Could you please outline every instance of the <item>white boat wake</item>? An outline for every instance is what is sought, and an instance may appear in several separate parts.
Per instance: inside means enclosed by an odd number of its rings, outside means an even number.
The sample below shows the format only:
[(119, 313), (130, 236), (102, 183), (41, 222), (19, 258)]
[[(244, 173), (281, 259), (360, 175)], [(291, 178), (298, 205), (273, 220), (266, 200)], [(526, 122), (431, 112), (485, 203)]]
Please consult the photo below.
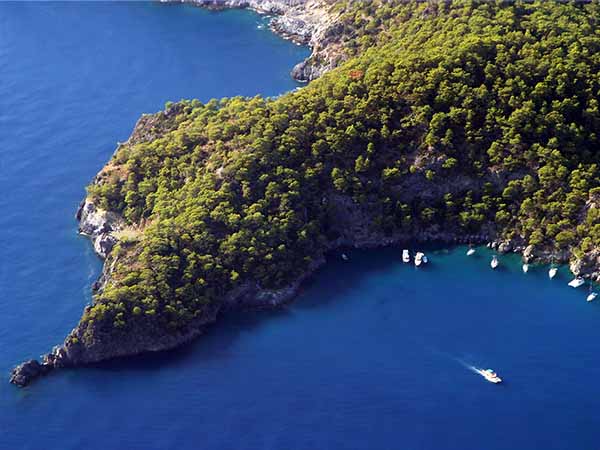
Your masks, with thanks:
[(502, 382), (502, 379), (491, 369), (483, 369), (469, 363), (464, 360), (446, 352), (433, 348), (429, 348), (432, 352), (448, 358), (454, 360), (467, 369), (481, 376), (491, 383), (497, 384)]
[(470, 370), (475, 373), (481, 374), (482, 369), (479, 368), (473, 365), (469, 364), (463, 360), (459, 358), (452, 358), (454, 359), (462, 365), (469, 370)]
[(479, 368), (462, 360), (459, 358), (453, 358), (462, 365), (469, 370), (485, 378), (489, 382), (496, 384), (501, 383), (502, 379), (491, 369), (485, 369)]

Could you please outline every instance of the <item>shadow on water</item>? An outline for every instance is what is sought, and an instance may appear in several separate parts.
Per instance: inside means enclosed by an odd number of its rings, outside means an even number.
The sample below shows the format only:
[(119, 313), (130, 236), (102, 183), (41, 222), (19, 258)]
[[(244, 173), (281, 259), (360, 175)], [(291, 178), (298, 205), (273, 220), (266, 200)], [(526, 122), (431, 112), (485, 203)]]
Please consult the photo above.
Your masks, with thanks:
[[(304, 283), (295, 305), (300, 309), (319, 307), (340, 300), (345, 294), (358, 288), (368, 279), (401, 267), (425, 271), (435, 270), (436, 264), (431, 259), (427, 265), (420, 268), (415, 268), (411, 258), (411, 263), (403, 263), (401, 259), (402, 247), (398, 246), (391, 246), (379, 249), (363, 249), (341, 250), (330, 253), (327, 257), (327, 263), (308, 280)], [(425, 252), (440, 252), (445, 250), (440, 245), (422, 246)], [(414, 294), (414, 290), (401, 285), (399, 289), (406, 294)], [(349, 258), (346, 262), (340, 256), (345, 253)], [(411, 255), (415, 254), (415, 250), (411, 248)], [(317, 292), (319, 295), (310, 295)]]
[(281, 308), (273, 310), (227, 313), (219, 317), (215, 323), (208, 326), (205, 332), (194, 339), (173, 349), (156, 352), (117, 358), (85, 366), (97, 370), (110, 372), (133, 371), (153, 371), (170, 366), (175, 367), (187, 363), (192, 358), (200, 359), (207, 362), (229, 358), (231, 354), (230, 350), (241, 335), (254, 331), (268, 320), (276, 320), (290, 315), (290, 311), (285, 308)]
[[(233, 356), (232, 350), (242, 335), (252, 333), (272, 321), (281, 320), (294, 320), (295, 311), (325, 308), (346, 299), (348, 292), (359, 292), (366, 284), (368, 280), (379, 275), (388, 275), (397, 270), (414, 270), (416, 275), (420, 272), (442, 272), (448, 268), (444, 261), (436, 262), (436, 255), (444, 258), (457, 250), (462, 252), (464, 246), (446, 246), (438, 245), (425, 245), (418, 248), (431, 256), (427, 265), (416, 269), (412, 263), (406, 264), (401, 261), (402, 247), (395, 246), (372, 250), (344, 249), (327, 254), (327, 263), (305, 282), (291, 304), (274, 310), (258, 310), (231, 312), (221, 315), (214, 324), (208, 327), (204, 334), (186, 344), (171, 350), (122, 358), (91, 365), (93, 369), (110, 372), (139, 371), (153, 371), (167, 367), (175, 367), (189, 363), (191, 359), (208, 364), (212, 361), (226, 359)], [(394, 296), (386, 295), (370, 299), (374, 308), (380, 308), (400, 297), (416, 298), (418, 293), (416, 287), (400, 283), (394, 292)], [(518, 256), (512, 255), (501, 256), (501, 265), (494, 271), (507, 275), (514, 271)], [(487, 262), (493, 253), (484, 248), (478, 248), (477, 253), (470, 258)], [(545, 276), (545, 268), (535, 266), (527, 276), (541, 277)], [(386, 319), (389, 311), (382, 309), (382, 319)], [(348, 260), (342, 260), (342, 253), (348, 255)], [(411, 255), (418, 249), (410, 247)], [(368, 292), (366, 296), (379, 295)]]
[[(189, 342), (171, 350), (119, 358), (89, 365), (92, 369), (109, 372), (138, 371), (153, 371), (170, 366), (174, 367), (189, 362), (191, 358), (208, 362), (230, 357), (231, 349), (242, 335), (253, 332), (270, 321), (293, 317), (294, 313), (293, 309), (312, 309), (321, 308), (343, 299), (348, 292), (359, 289), (366, 279), (403, 264), (400, 258), (401, 250), (393, 247), (376, 250), (358, 250), (346, 251), (349, 261), (341, 260), (341, 252), (335, 252), (328, 255), (326, 264), (305, 282), (291, 304), (272, 310), (254, 310), (225, 313), (219, 317), (215, 323), (209, 326), (204, 334)], [(375, 306), (385, 304), (391, 298), (381, 298), (375, 302)], [(427, 267), (419, 270), (431, 270), (436, 266), (430, 262)], [(412, 289), (406, 289), (402, 294), (409, 295), (414, 293)]]

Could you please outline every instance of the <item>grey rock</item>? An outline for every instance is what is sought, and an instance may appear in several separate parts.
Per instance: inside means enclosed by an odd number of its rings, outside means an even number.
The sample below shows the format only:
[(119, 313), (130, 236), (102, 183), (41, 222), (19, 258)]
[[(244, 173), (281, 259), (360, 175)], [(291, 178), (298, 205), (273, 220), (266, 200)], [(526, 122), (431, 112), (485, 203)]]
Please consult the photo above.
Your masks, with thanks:
[(113, 233), (120, 230), (123, 226), (123, 219), (117, 214), (99, 209), (90, 199), (85, 199), (80, 206), (76, 216), (79, 221), (79, 232), (84, 235), (88, 236), (92, 240), (94, 249), (98, 255), (105, 259), (117, 242), (117, 239)]
[(35, 379), (49, 372), (53, 367), (43, 364), (41, 364), (36, 360), (31, 359), (15, 367), (11, 373), (10, 382), (20, 387), (23, 387), (27, 385)]

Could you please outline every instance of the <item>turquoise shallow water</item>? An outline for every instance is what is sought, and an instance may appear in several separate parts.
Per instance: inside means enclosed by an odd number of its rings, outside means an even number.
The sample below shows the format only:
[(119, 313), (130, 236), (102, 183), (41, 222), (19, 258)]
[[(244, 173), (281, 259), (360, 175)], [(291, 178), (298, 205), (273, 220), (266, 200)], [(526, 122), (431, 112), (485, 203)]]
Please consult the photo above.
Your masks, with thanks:
[[(208, 98), (239, 94), (275, 95), (297, 87), (288, 76), (289, 69), (309, 52), (260, 29), (263, 19), (246, 11), (211, 13), (194, 8), (143, 3), (0, 3), (0, 368), (6, 382), (0, 384), (0, 448), (13, 449), (365, 449), (596, 449), (600, 441), (600, 363), (599, 358), (600, 304), (586, 304), (584, 292), (566, 288), (567, 272), (550, 282), (544, 268), (534, 268), (525, 276), (516, 257), (503, 257), (501, 270), (490, 271), (487, 249), (468, 259), (463, 248), (428, 251), (432, 263), (422, 271), (399, 262), (400, 249), (349, 252), (348, 263), (335, 254), (305, 287), (295, 303), (280, 311), (229, 315), (201, 339), (174, 352), (57, 373), (21, 391), (7, 383), (9, 369), (24, 358), (36, 356), (62, 340), (79, 317), (101, 265), (86, 239), (77, 236), (73, 216), (86, 184), (110, 156), (117, 140), (125, 140), (139, 114), (160, 109), (165, 101), (186, 97)], [(494, 367), (506, 381), (502, 386), (490, 385), (469, 367)]]

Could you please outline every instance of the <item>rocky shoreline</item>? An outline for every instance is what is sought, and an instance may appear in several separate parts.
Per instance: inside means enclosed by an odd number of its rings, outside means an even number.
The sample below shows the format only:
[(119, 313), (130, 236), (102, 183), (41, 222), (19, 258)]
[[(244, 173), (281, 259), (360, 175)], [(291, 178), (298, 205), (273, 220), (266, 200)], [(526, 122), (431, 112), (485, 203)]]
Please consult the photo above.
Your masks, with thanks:
[[(247, 281), (228, 293), (220, 304), (206, 311), (183, 331), (171, 334), (157, 333), (134, 323), (128, 333), (115, 336), (98, 332), (100, 336), (84, 345), (86, 330), (81, 323), (73, 329), (62, 344), (43, 356), (41, 362), (34, 360), (26, 361), (13, 370), (10, 381), (19, 386), (25, 386), (35, 379), (58, 368), (79, 366), (113, 358), (172, 349), (193, 339), (203, 333), (223, 311), (246, 308), (277, 308), (292, 300), (299, 290), (304, 280), (325, 263), (325, 255), (342, 247), (371, 248), (410, 243), (436, 242), (447, 245), (466, 244), (486, 244), (501, 253), (514, 252), (522, 255), (525, 262), (544, 262), (569, 263), (572, 273), (600, 281), (600, 249), (594, 249), (579, 259), (568, 253), (553, 254), (551, 250), (537, 249), (526, 245), (518, 237), (510, 241), (502, 240), (491, 223), (484, 226), (480, 234), (467, 236), (455, 230), (432, 229), (386, 235), (373, 225), (370, 211), (353, 203), (351, 198), (328, 193), (325, 199), (335, 207), (335, 223), (339, 224), (336, 237), (327, 245), (303, 274), (283, 289), (267, 290), (251, 280)], [(170, 3), (184, 2), (210, 8), (251, 8), (263, 13), (276, 15), (271, 24), (272, 28), (283, 36), (311, 46), (314, 54), (294, 68), (294, 78), (303, 81), (312, 80), (338, 64), (344, 58), (336, 42), (335, 17), (329, 14), (326, 2), (310, 0), (166, 0)], [(105, 260), (102, 274), (94, 286), (95, 291), (101, 291), (109, 280), (116, 260), (112, 251), (119, 240), (119, 234), (126, 228), (124, 220), (117, 214), (102, 209), (87, 198), (81, 204), (77, 213), (80, 233), (89, 237), (97, 254)], [(143, 116), (137, 123), (128, 142), (133, 143), (153, 140), (167, 131), (170, 121), (177, 116), (178, 104), (164, 112)], [(406, 180), (406, 195), (412, 195), (420, 189), (417, 176)], [(96, 184), (102, 181), (102, 170), (95, 179)], [(454, 183), (455, 189), (460, 189), (461, 183)], [(420, 171), (426, 169), (419, 164)], [(473, 181), (467, 178), (459, 181)]]
[[(511, 252), (521, 254), (524, 262), (549, 263), (565, 263), (569, 261), (569, 254), (552, 255), (548, 252), (534, 252), (531, 246), (525, 247), (518, 242), (497, 240), (491, 225), (488, 230), (476, 235), (465, 235), (443, 231), (430, 231), (408, 235), (401, 233), (391, 236), (376, 232), (369, 225), (369, 218), (356, 218), (357, 211), (349, 211), (347, 202), (338, 198), (337, 200), (351, 217), (344, 217), (354, 225), (340, 230), (340, 236), (330, 243), (302, 276), (280, 290), (264, 290), (255, 282), (247, 282), (239, 286), (227, 295), (221, 305), (195, 322), (184, 332), (178, 334), (147, 337), (147, 333), (128, 333), (134, 338), (112, 343), (101, 342), (96, 348), (81, 345), (81, 336), (86, 332), (78, 326), (73, 329), (62, 345), (54, 347), (51, 352), (43, 356), (41, 361), (29, 360), (14, 368), (9, 382), (24, 387), (39, 377), (47, 374), (55, 369), (79, 366), (116, 358), (150, 352), (166, 351), (187, 343), (204, 333), (208, 327), (218, 319), (219, 314), (230, 310), (251, 309), (271, 309), (281, 307), (292, 301), (299, 291), (303, 282), (326, 262), (325, 254), (347, 247), (359, 249), (376, 248), (402, 244), (428, 243), (435, 242), (441, 245), (486, 245), (502, 254)], [(86, 198), (81, 204), (77, 212), (80, 233), (89, 237), (97, 254), (105, 260), (102, 274), (94, 286), (95, 291), (101, 290), (110, 276), (111, 264), (111, 250), (118, 241), (114, 233), (122, 227), (123, 221), (118, 215), (99, 209)], [(590, 265), (580, 260), (571, 260), (570, 269), (575, 275), (580, 275), (600, 281), (600, 272), (594, 264)]]
[[(128, 333), (135, 338), (124, 342), (120, 341), (108, 346), (104, 342), (96, 348), (83, 346), (81, 337), (85, 332), (79, 325), (72, 330), (62, 345), (55, 346), (50, 353), (43, 355), (40, 362), (34, 359), (26, 361), (14, 368), (11, 374), (10, 382), (21, 387), (26, 386), (39, 377), (46, 375), (56, 369), (80, 366), (125, 356), (132, 356), (143, 353), (165, 351), (182, 345), (203, 334), (210, 325), (216, 321), (220, 313), (232, 310), (249, 309), (272, 309), (281, 307), (292, 301), (299, 291), (303, 282), (307, 279), (326, 262), (325, 254), (337, 250), (342, 247), (363, 248), (377, 248), (407, 242), (427, 242), (434, 241), (448, 244), (473, 243), (484, 243), (488, 237), (484, 235), (462, 236), (446, 233), (423, 234), (419, 236), (408, 236), (401, 234), (385, 237), (377, 233), (364, 233), (360, 231), (362, 227), (358, 226), (352, 232), (357, 234), (342, 235), (326, 247), (323, 252), (301, 276), (284, 288), (276, 290), (262, 289), (256, 282), (247, 282), (239, 286), (225, 297), (221, 306), (216, 308), (191, 325), (185, 332), (173, 335), (162, 335), (150, 340), (144, 338), (138, 339), (145, 333)], [(114, 233), (121, 229), (123, 221), (118, 215), (99, 209), (86, 198), (79, 206), (76, 216), (80, 224), (79, 229), (80, 233), (89, 237), (96, 252), (105, 262), (101, 276), (92, 288), (96, 291), (101, 290), (110, 276), (111, 266), (111, 251), (118, 241)]]
[[(555, 254), (548, 250), (536, 250), (517, 239), (510, 241), (500, 239), (492, 223), (482, 227), (481, 234), (465, 235), (457, 231), (434, 229), (388, 235), (381, 232), (373, 225), (369, 212), (353, 202), (351, 198), (330, 193), (326, 200), (334, 205), (334, 223), (343, 224), (336, 230), (338, 237), (329, 243), (306, 271), (289, 285), (277, 290), (265, 290), (255, 282), (247, 281), (229, 293), (218, 307), (214, 308), (195, 321), (183, 332), (168, 335), (152, 333), (142, 327), (123, 336), (116, 342), (112, 339), (100, 339), (90, 345), (83, 346), (85, 330), (80, 324), (72, 330), (62, 345), (55, 347), (39, 361), (35, 360), (26, 361), (13, 369), (10, 382), (21, 387), (26, 386), (37, 378), (60, 368), (80, 366), (105, 360), (151, 352), (165, 351), (187, 343), (205, 332), (210, 325), (217, 321), (219, 314), (230, 310), (279, 308), (292, 301), (300, 289), (303, 282), (326, 262), (325, 255), (346, 248), (377, 248), (401, 244), (410, 246), (435, 242), (441, 245), (486, 245), (501, 254), (510, 253), (521, 254), (524, 262), (533, 263), (570, 263), (569, 268), (576, 275), (600, 281), (600, 254), (599, 250), (583, 259), (572, 258), (567, 252)], [(76, 214), (80, 233), (89, 237), (95, 251), (105, 261), (101, 275), (92, 287), (95, 292), (101, 291), (109, 279), (116, 260), (112, 256), (111, 251), (118, 242), (118, 234), (124, 227), (124, 221), (118, 214), (100, 209), (86, 197), (81, 203)], [(153, 123), (152, 116), (144, 116), (135, 127), (131, 139), (143, 139), (145, 127)], [(94, 182), (102, 181), (99, 173)]]
[(310, 56), (305, 60), (295, 65), (291, 72), (291, 77), (300, 82), (308, 82), (318, 78), (323, 74), (339, 65), (345, 58), (344, 53), (338, 41), (341, 34), (336, 27), (336, 14), (332, 13), (327, 2), (323, 0), (158, 0), (162, 3), (170, 4), (179, 3), (184, 3), (215, 10), (230, 9), (250, 9), (265, 15), (273, 16), (270, 21), (270, 29), (277, 34), (296, 43), (309, 46), (312, 51)]
[[(535, 249), (517, 238), (510, 241), (499, 239), (497, 230), (492, 223), (483, 226), (480, 233), (473, 235), (465, 235), (456, 230), (446, 230), (438, 228), (385, 235), (372, 221), (372, 211), (358, 205), (349, 197), (331, 192), (324, 197), (326, 202), (332, 204), (332, 223), (340, 225), (335, 230), (337, 237), (327, 244), (306, 271), (298, 278), (284, 288), (276, 290), (266, 290), (253, 281), (245, 282), (226, 295), (222, 302), (191, 323), (185, 330), (175, 334), (154, 333), (140, 326), (116, 340), (112, 338), (97, 339), (90, 344), (83, 345), (86, 330), (80, 322), (69, 334), (63, 344), (55, 347), (39, 361), (30, 359), (14, 368), (9, 381), (21, 387), (59, 368), (80, 366), (114, 358), (168, 350), (188, 342), (202, 334), (217, 320), (220, 313), (230, 310), (279, 308), (293, 300), (304, 281), (326, 262), (325, 255), (343, 248), (375, 248), (401, 244), (413, 247), (417, 243), (423, 244), (435, 242), (441, 245), (486, 245), (500, 253), (520, 253), (525, 263), (570, 263), (570, 270), (576, 275), (600, 281), (600, 249), (594, 250), (583, 258), (575, 258), (567, 252), (556, 254), (549, 250)], [(93, 286), (94, 292), (101, 292), (110, 277), (116, 261), (111, 251), (119, 241), (119, 235), (126, 227), (124, 219), (114, 212), (102, 210), (87, 197), (80, 204), (76, 214), (79, 225), (79, 232), (89, 238), (95, 251), (104, 261), (102, 273)], [(128, 143), (137, 143), (155, 139), (165, 131), (157, 128), (157, 121), (171, 119), (179, 108), (176, 104), (165, 112), (142, 116), (134, 128)], [(103, 170), (96, 177), (93, 183), (102, 183)], [(407, 184), (418, 186), (416, 179), (407, 179)]]

